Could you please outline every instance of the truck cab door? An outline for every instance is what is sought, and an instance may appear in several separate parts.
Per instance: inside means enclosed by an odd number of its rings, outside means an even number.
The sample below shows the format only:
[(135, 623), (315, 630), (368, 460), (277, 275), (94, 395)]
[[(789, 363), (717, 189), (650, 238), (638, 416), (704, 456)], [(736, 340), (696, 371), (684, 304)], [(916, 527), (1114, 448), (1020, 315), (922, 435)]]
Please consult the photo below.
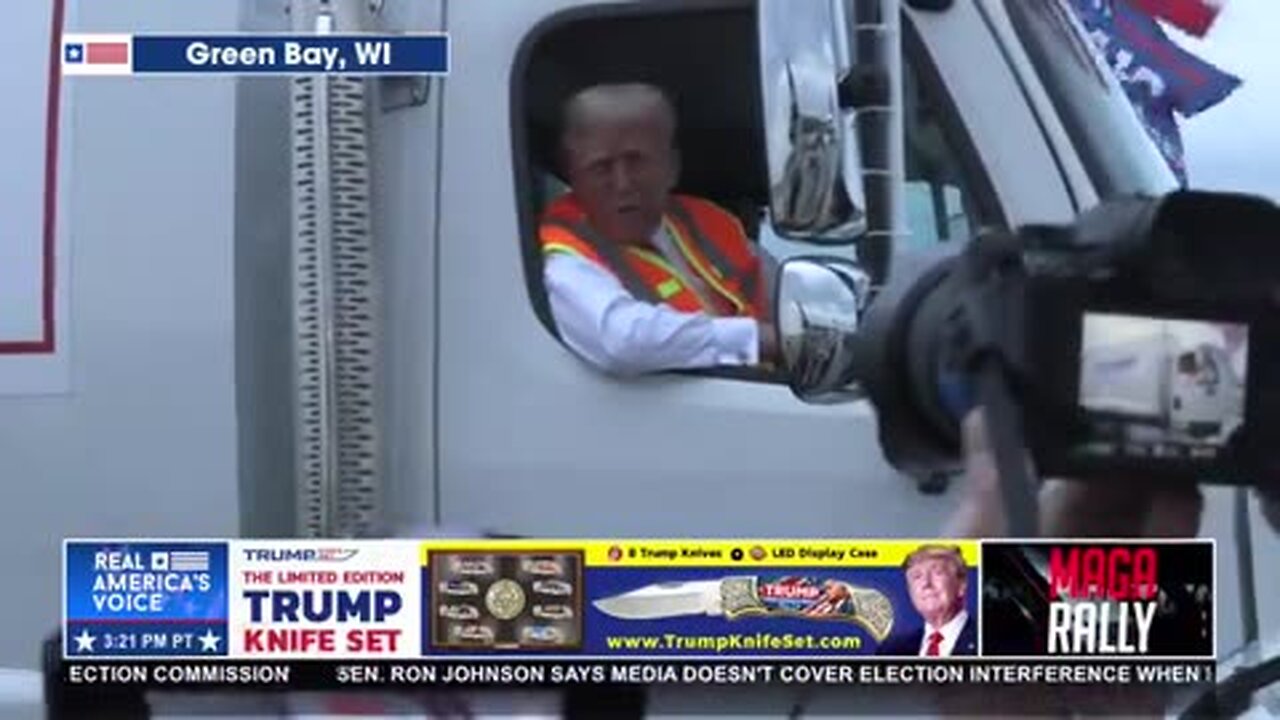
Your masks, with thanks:
[[(696, 1), (590, 5), (562, 0), (501, 4), (494, 0), (449, 5), (448, 29), (455, 40), (452, 72), (444, 96), (437, 308), (436, 402), (432, 441), (437, 449), (435, 493), (410, 498), (413, 513), (445, 522), (531, 535), (714, 535), (898, 536), (934, 533), (947, 509), (947, 501), (925, 497), (882, 461), (873, 413), (866, 404), (805, 405), (778, 381), (736, 373), (662, 374), (630, 381), (609, 378), (586, 366), (558, 341), (545, 311), (535, 244), (537, 209), (531, 201), (541, 173), (536, 146), (554, 142), (554, 117), (569, 86), (592, 80), (638, 78), (662, 84), (675, 94), (687, 132), (684, 138), (685, 182), (705, 195), (724, 187), (730, 195), (763, 179), (763, 146), (752, 119), (760, 114), (753, 2)], [(994, 218), (1060, 220), (1072, 209), (1035, 119), (1019, 98), (1019, 85), (976, 9), (963, 2), (945, 14), (906, 14), (903, 62), (918, 75), (917, 146), (933, 145), (933, 158), (920, 153), (916, 178), (942, 204), (921, 213), (921, 233), (961, 242), (979, 223)]]

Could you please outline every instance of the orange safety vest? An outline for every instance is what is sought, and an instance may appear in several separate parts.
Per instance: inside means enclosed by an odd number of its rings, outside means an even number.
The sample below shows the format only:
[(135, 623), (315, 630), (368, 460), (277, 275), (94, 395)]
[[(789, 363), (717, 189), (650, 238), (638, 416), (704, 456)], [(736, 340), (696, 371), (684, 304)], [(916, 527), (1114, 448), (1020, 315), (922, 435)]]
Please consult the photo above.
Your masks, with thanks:
[(757, 316), (765, 305), (764, 288), (760, 280), (760, 264), (738, 219), (710, 201), (686, 195), (675, 195), (663, 220), (686, 262), (711, 291), (712, 297), (703, 298), (669, 262), (654, 250), (630, 245), (623, 247), (606, 239), (590, 225), (585, 212), (575, 195), (568, 193), (553, 201), (544, 212), (539, 233), (540, 244), (545, 254), (564, 252), (588, 259), (611, 272), (635, 298), (652, 303), (664, 303), (683, 312), (705, 312), (718, 316)]

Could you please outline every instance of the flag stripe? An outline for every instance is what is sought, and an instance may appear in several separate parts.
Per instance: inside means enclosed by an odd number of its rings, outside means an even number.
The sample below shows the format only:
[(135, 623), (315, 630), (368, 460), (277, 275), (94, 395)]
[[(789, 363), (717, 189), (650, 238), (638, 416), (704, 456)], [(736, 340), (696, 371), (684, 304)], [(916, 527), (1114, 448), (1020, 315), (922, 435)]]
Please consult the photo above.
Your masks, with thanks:
[(1183, 58), (1179, 57), (1179, 48), (1174, 47), (1163, 34), (1157, 36), (1159, 30), (1150, 26), (1149, 20), (1143, 25), (1135, 22), (1135, 18), (1127, 16), (1123, 13), (1116, 13), (1115, 26), (1123, 38), (1134, 48), (1150, 53), (1153, 60), (1160, 63), (1161, 69), (1175, 75), (1192, 84), (1202, 84), (1208, 81), (1207, 77)]
[(1163, 20), (1197, 37), (1203, 37), (1216, 19), (1221, 9), (1221, 3), (1204, 0), (1130, 0), (1134, 7), (1152, 16)]
[(129, 43), (89, 43), (86, 50), (87, 62), (91, 64), (128, 64), (129, 48)]

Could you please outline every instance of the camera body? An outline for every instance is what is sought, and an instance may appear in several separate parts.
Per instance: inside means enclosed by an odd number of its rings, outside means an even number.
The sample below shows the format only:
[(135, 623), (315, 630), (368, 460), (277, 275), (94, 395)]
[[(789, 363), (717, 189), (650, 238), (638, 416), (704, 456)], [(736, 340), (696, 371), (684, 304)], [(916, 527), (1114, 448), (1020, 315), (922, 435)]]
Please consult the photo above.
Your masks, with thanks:
[(1106, 202), (1067, 226), (1030, 226), (1013, 233), (990, 233), (956, 253), (897, 259), (889, 282), (871, 302), (852, 341), (842, 379), (857, 384), (877, 409), (881, 446), (891, 465), (916, 476), (956, 470), (960, 462), (959, 418), (974, 406), (977, 369), (998, 366), (1020, 411), (1024, 438), (1040, 475), (1092, 479), (1114, 478), (1257, 485), (1280, 476), (1280, 451), (1268, 445), (1268, 429), (1280, 428), (1280, 208), (1265, 199), (1243, 195), (1181, 191), (1158, 198), (1134, 198)]
[(1024, 384), (1024, 422), (1030, 447), (1041, 474), (1081, 478), (1117, 476), (1216, 483), (1251, 483), (1267, 470), (1267, 454), (1280, 459), (1280, 453), (1266, 447), (1265, 430), (1280, 423), (1280, 371), (1278, 313), (1259, 303), (1235, 302), (1207, 292), (1202, 300), (1162, 297), (1141, 287), (1132, 276), (1119, 275), (1103, 280), (1032, 276), (1027, 284), (1026, 368), (1034, 368), (1034, 377)]

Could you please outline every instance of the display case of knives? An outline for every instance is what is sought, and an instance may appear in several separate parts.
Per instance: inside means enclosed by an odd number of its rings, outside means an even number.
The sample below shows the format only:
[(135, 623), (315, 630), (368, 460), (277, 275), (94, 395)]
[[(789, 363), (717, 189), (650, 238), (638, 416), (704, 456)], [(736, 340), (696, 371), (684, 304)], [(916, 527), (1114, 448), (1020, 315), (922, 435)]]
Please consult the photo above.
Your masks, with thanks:
[(580, 648), (582, 640), (582, 553), (564, 551), (487, 554), (432, 551), (429, 558), (431, 585), (429, 589), (432, 644), (439, 649), (494, 650), (567, 650)]

